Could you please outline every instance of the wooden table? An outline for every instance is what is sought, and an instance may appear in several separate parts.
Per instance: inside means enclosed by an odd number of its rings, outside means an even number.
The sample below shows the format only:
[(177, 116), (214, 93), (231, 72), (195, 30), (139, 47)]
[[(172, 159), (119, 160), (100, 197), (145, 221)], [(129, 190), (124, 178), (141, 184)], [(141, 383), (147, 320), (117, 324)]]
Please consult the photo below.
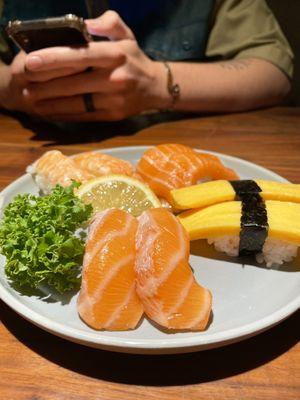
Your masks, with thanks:
[[(120, 354), (91, 349), (65, 341), (49, 334), (31, 325), (0, 302), (0, 400), (76, 400), (157, 399), (164, 400), (235, 399), (239, 400), (300, 399), (300, 375), (299, 312), (272, 329), (246, 341), (218, 349), (190, 354), (170, 356), (145, 356)], [(144, 145), (168, 142), (178, 142), (204, 149), (218, 151), (245, 159), (269, 168), (295, 183), (300, 183), (300, 109), (277, 108), (235, 115), (193, 118), (155, 125), (136, 133), (139, 128), (159, 120), (155, 115), (145, 119), (116, 124), (91, 125), (78, 128), (76, 134), (71, 127), (67, 133), (40, 123), (32, 123), (26, 119), (21, 122), (8, 116), (0, 116), (0, 188), (4, 187), (23, 173), (26, 166), (48, 149), (57, 148), (68, 154), (96, 148), (130, 145)]]

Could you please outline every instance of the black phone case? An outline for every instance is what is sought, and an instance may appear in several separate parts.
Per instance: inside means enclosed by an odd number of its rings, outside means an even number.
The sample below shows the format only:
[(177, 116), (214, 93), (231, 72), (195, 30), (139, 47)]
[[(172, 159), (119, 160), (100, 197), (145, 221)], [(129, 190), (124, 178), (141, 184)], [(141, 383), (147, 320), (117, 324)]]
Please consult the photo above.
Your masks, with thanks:
[(87, 44), (92, 38), (87, 31), (83, 19), (72, 15), (54, 18), (48, 18), (44, 20), (22, 21), (14, 21), (10, 22), (7, 28), (7, 32), (10, 38), (22, 49), (27, 53), (47, 47), (66, 46), (82, 46)]

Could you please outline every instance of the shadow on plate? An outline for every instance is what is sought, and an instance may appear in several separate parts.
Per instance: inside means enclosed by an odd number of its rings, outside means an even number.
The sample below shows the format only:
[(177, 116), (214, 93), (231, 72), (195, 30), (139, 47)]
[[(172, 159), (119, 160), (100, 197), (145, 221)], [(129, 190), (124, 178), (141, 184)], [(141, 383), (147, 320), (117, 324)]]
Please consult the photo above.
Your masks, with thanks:
[(161, 386), (173, 386), (195, 384), (217, 380), (236, 375), (263, 365), (275, 359), (295, 345), (299, 339), (299, 322), (300, 312), (296, 313), (279, 325), (257, 336), (236, 344), (229, 345), (224, 347), (195, 353), (176, 355), (133, 355), (116, 353), (94, 349), (72, 343), (54, 336), (32, 325), (17, 315), (0, 301), (0, 311), (2, 322), (6, 327), (17, 339), (34, 352), (54, 363), (82, 375), (108, 381), (132, 385)]
[(33, 296), (44, 302), (49, 303), (60, 303), (63, 305), (69, 304), (74, 295), (78, 292), (79, 288), (79, 283), (77, 289), (72, 290), (65, 293), (61, 294), (45, 285), (41, 285), (37, 288), (33, 288), (28, 286), (19, 286), (18, 284), (10, 282), (12, 288), (16, 291), (22, 296)]
[(228, 256), (224, 253), (218, 252), (214, 249), (213, 245), (209, 245), (206, 240), (198, 240), (196, 241), (192, 241), (190, 251), (191, 255), (201, 256), (205, 258), (228, 262), (233, 263), (247, 265), (251, 265), (260, 268), (270, 269), (282, 271), (287, 272), (293, 272), (300, 271), (300, 253), (298, 250), (298, 255), (292, 262), (286, 263), (278, 267), (274, 267), (268, 268), (265, 264), (261, 264), (257, 263), (253, 257), (245, 257), (241, 258)]

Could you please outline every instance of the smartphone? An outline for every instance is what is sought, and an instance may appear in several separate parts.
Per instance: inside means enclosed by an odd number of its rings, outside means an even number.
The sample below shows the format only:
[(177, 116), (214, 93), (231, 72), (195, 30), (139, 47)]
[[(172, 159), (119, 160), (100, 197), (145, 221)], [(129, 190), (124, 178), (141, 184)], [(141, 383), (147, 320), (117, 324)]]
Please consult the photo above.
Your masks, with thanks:
[(93, 39), (92, 37), (88, 32), (83, 18), (77, 16), (72, 14), (68, 14), (64, 16), (41, 19), (21, 21), (19, 20), (10, 21), (7, 26), (6, 29), (8, 35), (18, 47), (27, 53), (47, 47), (66, 46), (83, 46)]

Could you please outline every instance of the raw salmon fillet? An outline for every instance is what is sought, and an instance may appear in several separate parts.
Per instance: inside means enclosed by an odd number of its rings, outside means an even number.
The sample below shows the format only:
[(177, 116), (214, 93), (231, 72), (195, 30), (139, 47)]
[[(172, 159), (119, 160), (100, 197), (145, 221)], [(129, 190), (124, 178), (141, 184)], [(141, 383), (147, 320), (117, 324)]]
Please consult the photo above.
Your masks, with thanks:
[(139, 219), (139, 223), (136, 236), (136, 243), (137, 251), (135, 267), (137, 278), (137, 292), (143, 304), (146, 315), (151, 319), (163, 327), (170, 329), (183, 330), (204, 330), (207, 325), (211, 311), (212, 297), (210, 291), (200, 286), (196, 281), (188, 262), (189, 256), (189, 243), (188, 234), (175, 216), (165, 209), (150, 209), (144, 212)]
[(72, 179), (78, 182), (83, 182), (96, 177), (87, 170), (78, 167), (72, 159), (64, 155), (59, 150), (53, 150), (45, 153), (32, 165), (27, 168), (27, 172), (31, 173), (35, 178), (37, 184), (45, 193), (50, 192), (52, 187), (59, 183), (63, 186), (68, 186), (72, 183)]
[(96, 176), (108, 175), (113, 174), (121, 174), (129, 176), (135, 176), (135, 170), (133, 166), (130, 162), (105, 154), (100, 153), (96, 152), (86, 152), (74, 156), (73, 159), (78, 167), (82, 168), (87, 170)]
[(77, 303), (78, 311), (83, 321), (94, 329), (121, 330), (135, 329), (142, 316), (143, 312), (143, 306), (136, 292), (136, 284), (134, 266), (136, 253), (135, 246), (135, 236), (137, 228), (137, 220), (129, 214), (121, 210), (115, 209), (110, 209), (96, 214), (89, 231), (83, 263), (82, 284)]
[(217, 180), (221, 179), (228, 180), (237, 180), (240, 178), (239, 177), (235, 171), (229, 168), (224, 166), (221, 161), (218, 157), (212, 154), (206, 153), (197, 153), (198, 156), (204, 166), (204, 170), (206, 174), (206, 177), (208, 177), (212, 180)]
[(189, 147), (181, 144), (162, 144), (147, 150), (141, 158), (137, 166), (137, 172), (158, 196), (170, 201), (170, 190), (188, 186), (196, 184), (199, 180), (208, 178), (213, 179), (238, 179), (237, 174), (232, 170), (224, 166), (218, 158), (210, 154), (202, 153), (198, 153)]

